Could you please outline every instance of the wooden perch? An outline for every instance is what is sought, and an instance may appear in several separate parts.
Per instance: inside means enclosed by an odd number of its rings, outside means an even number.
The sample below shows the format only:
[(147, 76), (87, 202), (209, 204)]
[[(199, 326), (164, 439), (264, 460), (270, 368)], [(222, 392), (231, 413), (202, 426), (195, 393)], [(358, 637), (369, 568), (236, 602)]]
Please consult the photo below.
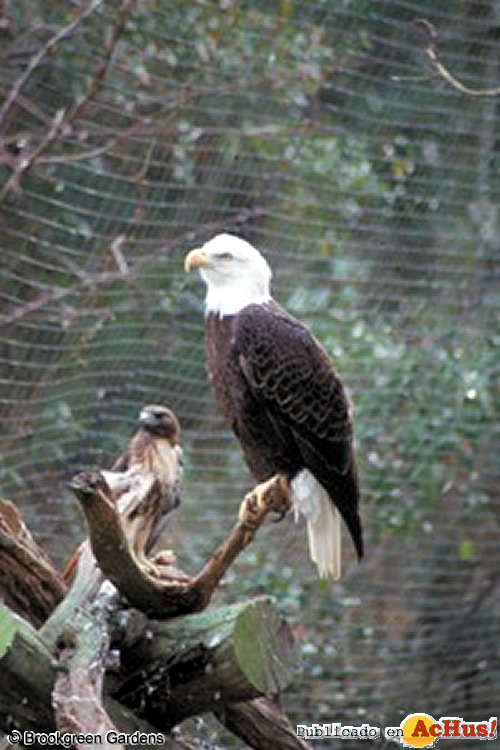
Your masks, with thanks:
[(273, 697), (260, 697), (250, 701), (228, 704), (214, 715), (229, 729), (251, 747), (261, 750), (296, 750), (310, 748), (310, 745), (296, 736), (296, 731), (291, 725), (283, 711), (277, 698)]
[[(81, 620), (73, 624), (76, 640), (71, 644), (66, 630), (67, 643), (59, 642), (64, 659), (55, 660), (39, 635), (17, 617), (18, 631), (7, 655), (0, 663), (0, 724), (5, 729), (20, 728), (48, 732), (100, 733), (104, 737), (107, 730), (159, 732), (165, 734), (165, 747), (174, 748), (182, 745), (177, 738), (170, 738), (167, 731), (189, 716), (212, 710), (232, 730), (239, 725), (239, 735), (253, 748), (302, 748), (303, 744), (294, 735), (294, 730), (275, 701), (256, 702), (253, 697), (279, 693), (289, 684), (297, 666), (297, 656), (290, 627), (277, 613), (272, 600), (266, 597), (165, 622), (149, 620), (137, 611), (116, 611), (113, 620), (122, 623), (113, 629), (115, 636), (122, 629), (122, 640), (113, 647), (120, 647), (120, 666), (111, 668), (106, 678), (106, 698), (103, 706), (99, 700), (101, 667), (107, 663), (99, 649), (104, 640), (98, 633), (103, 624), (89, 619), (89, 613), (77, 615)], [(94, 602), (93, 609), (104, 613), (112, 604), (112, 587)], [(14, 725), (5, 723), (8, 715), (17, 717)], [(84, 679), (88, 669), (91, 679)]]
[[(59, 636), (57, 644), (59, 662), (62, 668), (57, 675), (52, 693), (52, 700), (57, 728), (61, 733), (92, 734), (96, 733), (105, 736), (108, 731), (116, 729), (103, 706), (103, 682), (109, 649), (108, 618), (110, 609), (116, 606), (116, 591), (112, 586), (101, 585), (98, 596), (94, 601), (90, 610), (79, 608), (74, 614), (71, 620)], [(77, 748), (87, 746), (76, 743)], [(117, 749), (121, 750), (121, 746), (117, 743)]]
[[(288, 685), (297, 667), (292, 631), (268, 597), (202, 612), (231, 564), (252, 539), (270, 511), (282, 512), (290, 506), (289, 485), (285, 478), (278, 475), (249, 494), (243, 502), (238, 522), (199, 573), (192, 578), (175, 567), (173, 554), (165, 550), (150, 560), (146, 553), (164, 515), (173, 507), (176, 446), (172, 441), (171, 451), (163, 446), (161, 460), (163, 482), (159, 481), (149, 463), (143, 467), (138, 463), (117, 476), (90, 470), (77, 475), (70, 485), (81, 504), (89, 527), (89, 539), (80, 545), (69, 590), (35, 544), (11, 504), (0, 505), (0, 558), (6, 566), (0, 581), (7, 593), (6, 601), (38, 624), (45, 620), (38, 633), (24, 621), (7, 611), (7, 627), (14, 634), (0, 656), (0, 730), (16, 728), (104, 735), (110, 731), (164, 732), (164, 748), (194, 747), (169, 733), (185, 718), (209, 711), (254, 748), (304, 748), (275, 698)], [(30, 593), (22, 579), (24, 569), (37, 583)], [(50, 596), (45, 600), (41, 594), (47, 581)], [(19, 581), (19, 588), (5, 586), (4, 581)]]
[[(270, 511), (281, 512), (289, 506), (289, 484), (283, 476), (277, 475), (263, 486), (257, 504), (254, 493), (250, 493), (243, 503), (242, 518), (234, 527), (229, 536), (219, 547), (198, 575), (192, 578), (175, 568), (171, 563), (163, 564), (162, 556), (157, 557), (156, 565), (145, 566), (134, 552), (121, 515), (104, 478), (99, 472), (82, 472), (73, 479), (70, 485), (80, 502), (88, 523), (90, 540), (94, 554), (104, 575), (111, 580), (120, 592), (133, 606), (156, 617), (170, 617), (201, 610), (206, 607), (222, 578), (239, 553), (253, 540), (256, 532)], [(147, 502), (147, 493), (143, 502)]]
[(26, 527), (13, 503), (0, 499), (0, 599), (14, 611), (22, 615), (34, 625), (39, 626), (48, 616), (65, 595), (67, 588), (61, 576), (55, 569), (44, 552), (35, 541)]
[[(102, 717), (101, 710), (92, 717), (90, 704), (80, 705), (80, 691), (73, 692), (77, 683), (73, 680), (68, 684), (69, 694), (62, 696), (53, 693), (63, 688), (63, 683), (58, 681), (63, 680), (69, 664), (62, 665), (48, 649), (43, 638), (27, 623), (0, 604), (0, 624), (5, 628), (6, 621), (11, 623), (13, 631), (12, 637), (4, 655), (0, 659), (0, 729), (9, 733), (14, 730), (50, 733), (56, 730), (80, 733), (87, 725), (92, 735), (106, 727), (105, 723), (98, 724), (98, 717)], [(114, 730), (127, 733), (140, 732), (144, 734), (162, 733), (160, 729), (136, 717), (125, 707), (108, 697), (104, 701), (106, 711), (113, 721), (109, 726)], [(165, 736), (165, 742), (155, 747), (171, 750), (186, 750), (192, 746), (181, 738)], [(76, 723), (78, 714), (85, 716), (87, 710), (86, 724)], [(58, 714), (60, 697), (64, 700), (63, 711), (59, 719)], [(84, 684), (82, 693), (84, 698), (89, 695), (88, 686)], [(114, 742), (112, 747), (120, 749), (120, 743)], [(75, 652), (79, 649), (75, 642)], [(93, 667), (99, 667), (99, 661)]]
[(234, 526), (227, 539), (221, 544), (201, 571), (194, 579), (191, 585), (204, 593), (207, 602), (234, 560), (253, 540), (257, 531), (270, 511), (282, 515), (290, 508), (291, 502), (289, 481), (282, 475), (277, 474), (268, 481), (259, 485), (245, 497), (240, 509), (240, 521)]
[(7, 622), (12, 630), (12, 637), (0, 662), (0, 729), (6, 731), (12, 728), (21, 726), (26, 730), (49, 731), (54, 729), (51, 701), (51, 692), (59, 664), (49, 650), (43, 640), (25, 620), (11, 612), (4, 605), (0, 604), (0, 620), (3, 626), (0, 630), (4, 633)]

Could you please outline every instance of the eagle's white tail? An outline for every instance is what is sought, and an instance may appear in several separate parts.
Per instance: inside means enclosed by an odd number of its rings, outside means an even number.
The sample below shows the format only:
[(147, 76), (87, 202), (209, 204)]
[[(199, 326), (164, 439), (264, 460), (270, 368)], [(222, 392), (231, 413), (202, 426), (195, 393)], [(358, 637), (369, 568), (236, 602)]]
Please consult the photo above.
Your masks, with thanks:
[(340, 515), (325, 490), (308, 470), (302, 470), (292, 481), (293, 498), (296, 520), (300, 512), (306, 519), (310, 553), (310, 557), (317, 566), (320, 577), (330, 577), (336, 580), (340, 578), (341, 572), (341, 520)]

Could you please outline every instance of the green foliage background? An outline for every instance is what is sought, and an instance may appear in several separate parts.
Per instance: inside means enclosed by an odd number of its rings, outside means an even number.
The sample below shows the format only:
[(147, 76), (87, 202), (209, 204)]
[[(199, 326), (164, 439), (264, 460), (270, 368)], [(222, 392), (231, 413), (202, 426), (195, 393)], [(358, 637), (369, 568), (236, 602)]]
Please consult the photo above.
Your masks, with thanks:
[[(305, 532), (289, 519), (266, 530), (233, 570), (222, 595), (229, 599), (272, 592), (296, 629), (303, 653), (303, 671), (285, 700), (292, 720), (395, 725), (413, 711), (482, 720), (496, 714), (500, 688), (498, 432), (499, 316), (498, 227), (500, 139), (499, 96), (466, 96), (435, 74), (425, 50), (430, 40), (418, 18), (434, 25), (440, 60), (464, 84), (479, 91), (500, 84), (500, 16), (495, 0), (427, 1), (201, 2), (78, 3), (20, 0), (7, 6), (0, 27), (0, 299), (0, 492), (19, 503), (29, 524), (60, 563), (83, 534), (82, 520), (64, 481), (83, 464), (108, 465), (127, 440), (142, 403), (167, 402), (183, 425), (186, 466), (184, 500), (166, 541), (176, 549), (183, 566), (194, 571), (232, 523), (240, 498), (250, 484), (234, 440), (216, 414), (203, 369), (202, 285), (183, 276), (184, 252), (221, 230), (241, 234), (262, 249), (275, 269), (275, 295), (288, 309), (310, 325), (335, 359), (353, 398), (367, 540), (366, 561), (358, 568), (346, 543), (346, 573), (338, 585), (318, 581), (305, 553)], [(88, 6), (87, 16), (55, 44), (53, 38), (79, 15)], [(50, 133), (81, 103), (77, 116), (51, 138)], [(112, 32), (126, 15), (126, 23), (115, 45)], [(29, 70), (14, 99), (13, 86)]]

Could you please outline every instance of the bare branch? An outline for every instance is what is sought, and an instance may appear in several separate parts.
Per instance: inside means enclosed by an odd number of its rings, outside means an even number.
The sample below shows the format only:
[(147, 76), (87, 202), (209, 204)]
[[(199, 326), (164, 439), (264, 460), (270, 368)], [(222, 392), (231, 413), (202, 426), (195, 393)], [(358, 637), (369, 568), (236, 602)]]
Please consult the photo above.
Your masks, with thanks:
[(17, 100), (21, 91), (33, 73), (47, 56), (51, 55), (59, 43), (71, 36), (84, 20), (88, 17), (102, 4), (103, 0), (92, 0), (86, 8), (69, 24), (61, 29), (52, 37), (46, 42), (36, 55), (34, 55), (23, 74), (16, 80), (0, 109), (0, 127), (1, 127), (13, 105)]
[[(54, 143), (61, 133), (70, 129), (72, 125), (80, 116), (101, 87), (106, 76), (117, 44), (123, 32), (129, 15), (138, 0), (124, 0), (118, 12), (118, 17), (105, 46), (103, 59), (95, 73), (85, 95), (67, 112), (61, 110), (56, 113), (46, 135), (35, 149), (30, 153), (21, 155), (12, 174), (5, 184), (0, 194), (0, 205), (11, 190), (18, 190), (21, 175), (26, 173), (45, 151)], [(14, 85), (4, 105), (0, 110), (0, 127), (8, 112), (15, 101), (17, 95), (29, 76), (47, 54), (53, 51), (54, 47), (63, 39), (73, 32), (77, 26), (101, 4), (103, 0), (93, 0), (87, 8), (69, 25), (63, 29), (48, 42), (33, 59), (25, 72)]]
[(463, 94), (474, 97), (495, 97), (500, 95), (500, 87), (485, 89), (474, 89), (467, 86), (455, 77), (443, 64), (440, 59), (439, 53), (434, 41), (439, 36), (438, 29), (430, 22), (424, 18), (419, 19), (415, 19), (414, 23), (424, 30), (430, 41), (425, 48), (425, 52), (433, 67), (436, 74), (453, 88)]
[(140, 124), (136, 123), (130, 127), (123, 130), (106, 140), (104, 144), (88, 150), (70, 154), (41, 156), (36, 161), (41, 164), (68, 164), (77, 161), (84, 161), (95, 158), (109, 151), (122, 141), (141, 133), (139, 131)]
[(129, 274), (124, 274), (121, 272), (106, 272), (93, 276), (89, 276), (83, 279), (79, 283), (66, 288), (54, 288), (28, 303), (14, 310), (11, 314), (3, 316), (0, 320), (0, 325), (15, 323), (31, 314), (37, 312), (51, 303), (56, 302), (72, 294), (77, 293), (83, 289), (110, 284), (116, 281), (124, 281), (129, 278)]
[(122, 35), (129, 16), (133, 9), (137, 5), (137, 0), (123, 0), (122, 4), (117, 15), (117, 20), (113, 28), (105, 45), (103, 59), (94, 75), (89, 87), (84, 97), (75, 106), (70, 112), (68, 116), (68, 122), (70, 123), (76, 120), (82, 113), (90, 101), (99, 90), (108, 72), (110, 64), (118, 42)]

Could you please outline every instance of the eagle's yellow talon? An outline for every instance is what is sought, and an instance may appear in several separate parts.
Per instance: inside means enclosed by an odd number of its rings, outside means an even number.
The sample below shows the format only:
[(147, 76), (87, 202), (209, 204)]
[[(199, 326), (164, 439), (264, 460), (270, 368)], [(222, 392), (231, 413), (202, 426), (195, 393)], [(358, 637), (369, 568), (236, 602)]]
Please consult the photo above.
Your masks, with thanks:
[(260, 516), (272, 511), (283, 517), (291, 507), (290, 488), (288, 480), (283, 475), (275, 475), (270, 479), (257, 485), (251, 492), (246, 495), (240, 506), (239, 515), (240, 522), (252, 523)]
[(255, 493), (252, 492), (246, 495), (240, 506), (239, 513), (239, 522), (253, 524), (257, 515), (257, 506)]

